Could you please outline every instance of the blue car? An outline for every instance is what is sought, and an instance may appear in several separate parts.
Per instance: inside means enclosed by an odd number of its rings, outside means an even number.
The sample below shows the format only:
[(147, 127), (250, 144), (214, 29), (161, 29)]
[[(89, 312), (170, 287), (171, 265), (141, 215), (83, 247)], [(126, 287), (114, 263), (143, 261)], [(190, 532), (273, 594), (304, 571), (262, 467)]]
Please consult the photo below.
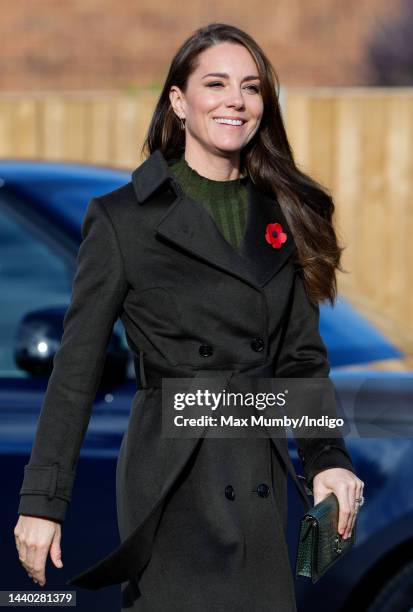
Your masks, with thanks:
[[(24, 466), (28, 461), (42, 400), (63, 330), (63, 317), (69, 304), (78, 248), (81, 240), (80, 227), (89, 200), (129, 182), (131, 172), (104, 167), (34, 161), (0, 160), (0, 456), (4, 495), (0, 510), (3, 533), (1, 590), (42, 590), (34, 585), (19, 562), (13, 536)], [(358, 515), (355, 547), (337, 563), (315, 585), (303, 576), (296, 579), (297, 600), (299, 612), (330, 612), (360, 609), (372, 612), (405, 612), (413, 608), (413, 492), (410, 486), (413, 481), (412, 407), (413, 373), (369, 370), (366, 366), (376, 360), (402, 358), (402, 354), (340, 297), (335, 307), (321, 305), (320, 330), (328, 349), (337, 396), (349, 427), (346, 443), (353, 458), (357, 474), (365, 483), (365, 502)], [(71, 504), (62, 531), (62, 569), (55, 568), (49, 557), (46, 568), (46, 585), (43, 590), (67, 591), (66, 580), (97, 561), (118, 545), (115, 490), (116, 461), (123, 434), (127, 426), (132, 398), (137, 391), (132, 356), (127, 346), (123, 328), (119, 320), (115, 325), (107, 353), (104, 373), (80, 456)], [(77, 590), (77, 610), (111, 612), (120, 608), (120, 587), (114, 586), (98, 591)], [(289, 523), (287, 537), (293, 571), (298, 541), (298, 524), (305, 510), (294, 485), (289, 481)], [(289, 440), (290, 453), (298, 473), (301, 468), (292, 435)], [(97, 535), (105, 529), (104, 546)]]

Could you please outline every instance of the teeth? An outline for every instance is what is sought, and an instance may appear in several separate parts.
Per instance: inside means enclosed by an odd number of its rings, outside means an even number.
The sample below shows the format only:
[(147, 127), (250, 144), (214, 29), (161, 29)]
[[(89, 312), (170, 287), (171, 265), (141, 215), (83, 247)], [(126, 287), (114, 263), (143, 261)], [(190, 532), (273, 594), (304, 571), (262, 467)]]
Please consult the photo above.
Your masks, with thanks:
[(220, 118), (215, 118), (214, 120), (219, 123), (224, 123), (232, 125), (242, 125), (243, 123), (242, 121), (238, 120), (232, 120)]

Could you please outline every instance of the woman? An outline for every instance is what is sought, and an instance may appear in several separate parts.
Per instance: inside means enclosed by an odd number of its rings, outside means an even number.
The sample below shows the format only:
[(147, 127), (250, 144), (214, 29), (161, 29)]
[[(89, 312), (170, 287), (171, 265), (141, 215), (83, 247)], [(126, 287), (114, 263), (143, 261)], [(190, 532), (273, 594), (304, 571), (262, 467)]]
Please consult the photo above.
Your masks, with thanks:
[[(333, 202), (320, 186), (297, 169), (286, 137), (275, 87), (276, 75), (262, 50), (247, 33), (226, 24), (212, 24), (193, 33), (174, 57), (145, 142), (148, 157), (133, 173), (131, 183), (90, 202), (84, 220), (71, 303), (65, 317), (63, 336), (46, 392), (30, 461), (25, 470), (15, 535), (20, 561), (35, 582), (45, 585), (44, 565), (49, 551), (54, 564), (59, 568), (61, 527), (71, 495), (77, 460), (103, 367), (105, 351), (116, 317), (122, 317), (140, 385), (133, 401), (130, 421), (121, 445), (117, 471), (117, 504), (121, 546), (68, 583), (90, 589), (122, 583), (122, 610), (198, 612), (222, 609), (290, 612), (297, 609), (284, 532), (287, 521), (286, 468), (277, 449), (286, 440), (267, 437), (242, 439), (162, 436), (162, 379), (207, 377), (213, 374), (220, 385), (229, 383), (233, 375), (248, 377), (328, 377), (329, 369), (325, 347), (318, 332), (319, 302), (327, 297), (333, 304), (336, 288), (335, 269), (339, 267), (340, 251), (332, 224)], [(333, 490), (340, 502), (339, 533), (350, 536), (365, 483), (357, 478), (342, 438), (296, 438), (308, 485), (313, 488), (315, 504)]]

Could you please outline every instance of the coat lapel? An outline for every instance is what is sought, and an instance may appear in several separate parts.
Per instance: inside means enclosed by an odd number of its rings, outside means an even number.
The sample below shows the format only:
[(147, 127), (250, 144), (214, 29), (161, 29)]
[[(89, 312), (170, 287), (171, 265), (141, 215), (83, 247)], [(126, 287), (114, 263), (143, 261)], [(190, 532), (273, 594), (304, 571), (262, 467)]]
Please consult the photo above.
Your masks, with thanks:
[[(246, 228), (239, 252), (226, 240), (209, 213), (203, 206), (186, 195), (169, 170), (169, 164), (158, 148), (132, 173), (132, 180), (138, 202), (142, 204), (157, 190), (168, 182), (172, 183), (177, 197), (167, 208), (164, 214), (154, 227), (156, 233), (181, 248), (212, 265), (241, 279), (256, 287), (263, 287), (280, 269), (295, 250), (295, 244), (292, 235), (277, 199), (268, 196), (257, 189), (250, 178), (247, 178), (248, 208)], [(266, 228), (268, 223), (280, 223), (287, 236), (287, 241), (278, 249), (272, 247), (265, 239)]]

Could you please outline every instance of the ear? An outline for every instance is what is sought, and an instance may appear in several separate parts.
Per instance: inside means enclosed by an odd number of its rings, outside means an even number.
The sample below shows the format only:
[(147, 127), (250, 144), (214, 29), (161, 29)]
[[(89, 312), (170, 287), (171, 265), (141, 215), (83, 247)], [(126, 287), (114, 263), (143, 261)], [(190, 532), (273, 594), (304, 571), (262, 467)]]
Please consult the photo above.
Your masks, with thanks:
[(171, 104), (171, 106), (178, 119), (184, 118), (184, 113), (182, 101), (182, 91), (176, 86), (174, 85), (170, 88), (169, 97)]

